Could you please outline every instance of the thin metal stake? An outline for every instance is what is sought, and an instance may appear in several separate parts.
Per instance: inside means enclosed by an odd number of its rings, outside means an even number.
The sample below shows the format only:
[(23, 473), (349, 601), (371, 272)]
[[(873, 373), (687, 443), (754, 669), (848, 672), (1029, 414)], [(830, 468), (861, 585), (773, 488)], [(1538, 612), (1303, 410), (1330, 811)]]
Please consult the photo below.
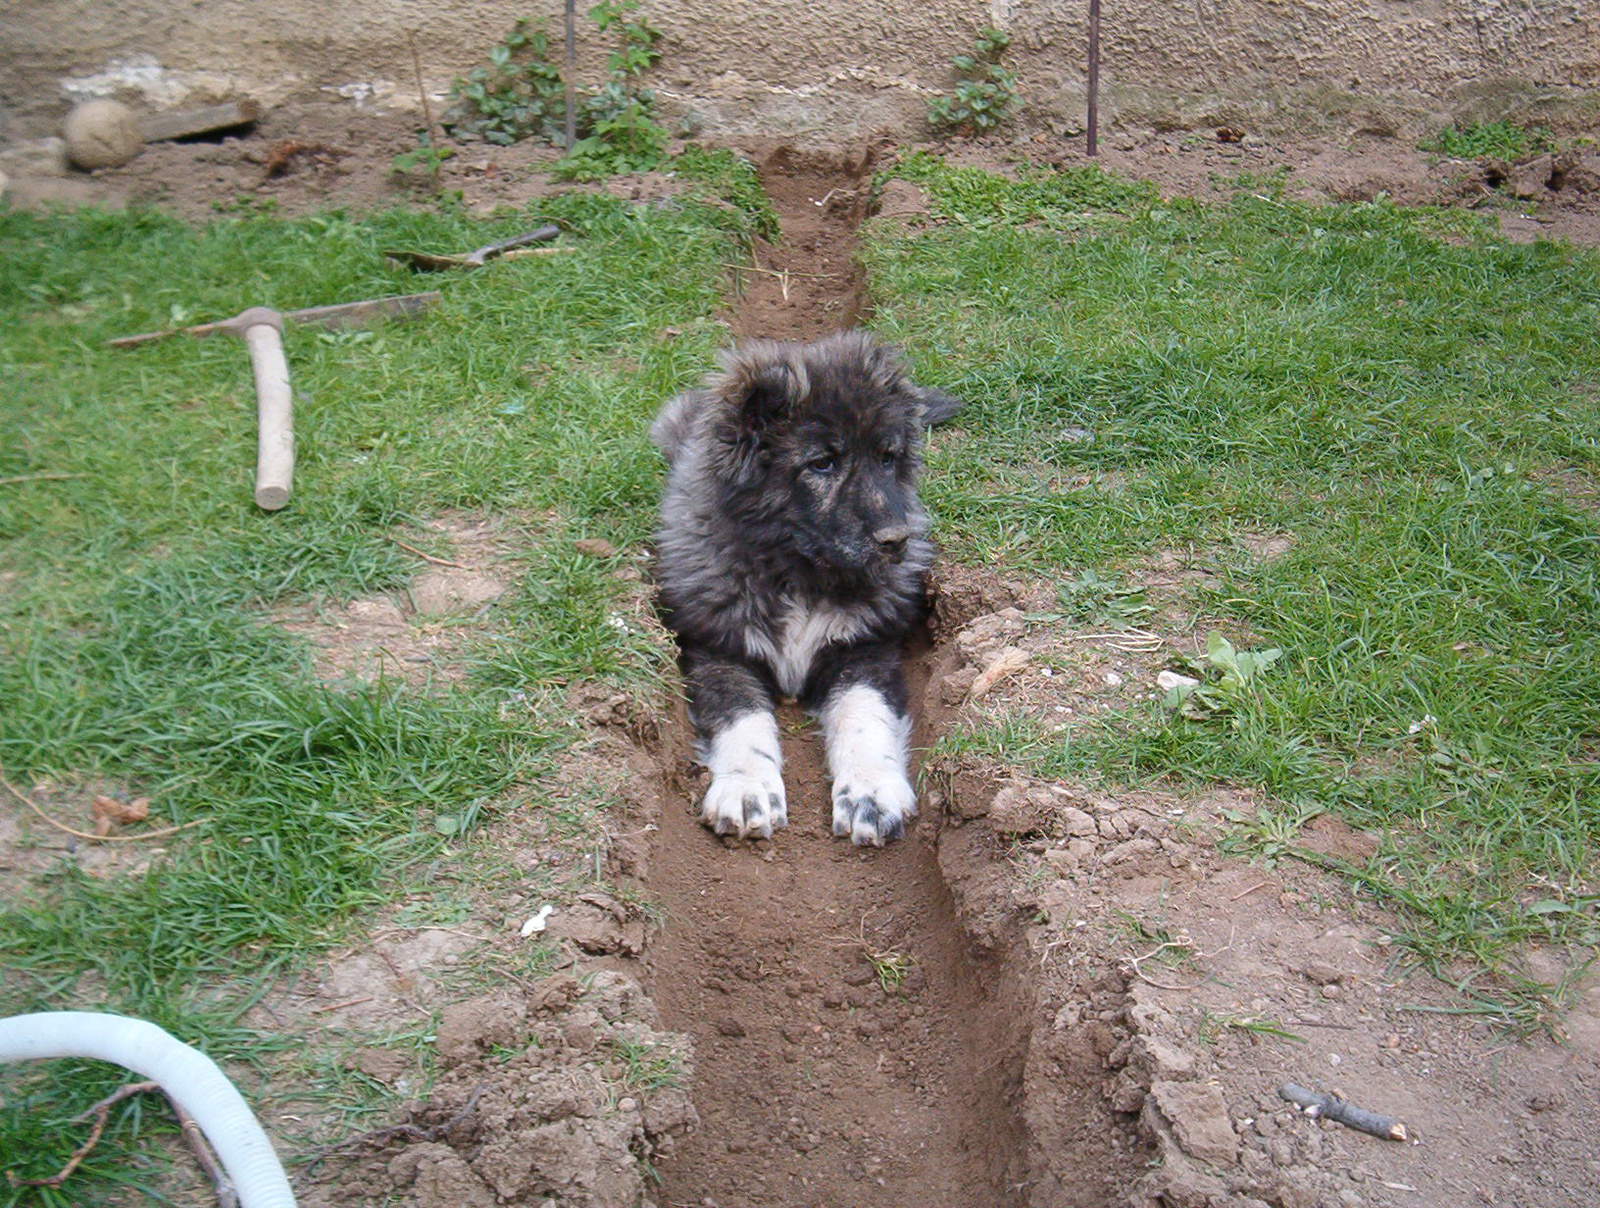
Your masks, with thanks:
[(1100, 33), (1100, 0), (1089, 0), (1088, 55), (1087, 112), (1087, 154), (1092, 157), (1097, 156), (1098, 148), (1099, 37)]
[(570, 155), (576, 140), (575, 85), (575, 0), (565, 0), (565, 65), (564, 78), (565, 100), (565, 149)]

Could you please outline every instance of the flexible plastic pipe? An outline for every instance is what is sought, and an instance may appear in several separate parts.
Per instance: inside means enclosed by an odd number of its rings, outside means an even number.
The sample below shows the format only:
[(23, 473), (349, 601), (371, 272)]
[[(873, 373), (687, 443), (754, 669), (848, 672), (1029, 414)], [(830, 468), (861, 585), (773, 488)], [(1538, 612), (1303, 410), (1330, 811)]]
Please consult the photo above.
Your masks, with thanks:
[(85, 1012), (46, 1012), (0, 1019), (0, 1063), (49, 1058), (76, 1057), (92, 1058), (121, 1065), (155, 1081), (200, 1127), (235, 1187), (242, 1208), (294, 1208), (295, 1198), (270, 1142), (243, 1097), (213, 1060), (148, 1021), (110, 1014)]

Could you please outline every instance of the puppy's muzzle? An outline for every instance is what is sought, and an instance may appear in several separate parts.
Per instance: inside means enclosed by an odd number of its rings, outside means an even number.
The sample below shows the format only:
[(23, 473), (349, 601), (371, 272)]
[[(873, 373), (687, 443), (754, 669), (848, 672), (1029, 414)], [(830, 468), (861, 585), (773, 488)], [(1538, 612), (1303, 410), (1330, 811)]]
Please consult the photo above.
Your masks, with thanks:
[(875, 530), (872, 535), (882, 555), (892, 560), (898, 560), (903, 555), (912, 530), (904, 524), (884, 525)]

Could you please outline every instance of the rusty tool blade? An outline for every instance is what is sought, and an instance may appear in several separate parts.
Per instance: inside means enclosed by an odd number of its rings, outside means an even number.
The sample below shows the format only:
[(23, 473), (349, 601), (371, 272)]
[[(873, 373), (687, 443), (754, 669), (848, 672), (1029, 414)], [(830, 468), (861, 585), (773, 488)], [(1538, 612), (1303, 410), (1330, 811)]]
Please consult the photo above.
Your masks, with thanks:
[(389, 259), (422, 271), (437, 271), (455, 268), (479, 268), (491, 259), (517, 249), (556, 238), (562, 229), (554, 224), (546, 224), (536, 229), (499, 242), (489, 244), (467, 253), (450, 255), (404, 250), (386, 250), (381, 253)]
[[(442, 295), (437, 290), (423, 293), (393, 296), (282, 312), (282, 318), (289, 322), (316, 325), (331, 329), (364, 325), (380, 320), (414, 317), (439, 302)], [(122, 348), (131, 347), (181, 334), (196, 337), (203, 337), (231, 329), (233, 319), (216, 322), (121, 337), (106, 341), (109, 347)]]

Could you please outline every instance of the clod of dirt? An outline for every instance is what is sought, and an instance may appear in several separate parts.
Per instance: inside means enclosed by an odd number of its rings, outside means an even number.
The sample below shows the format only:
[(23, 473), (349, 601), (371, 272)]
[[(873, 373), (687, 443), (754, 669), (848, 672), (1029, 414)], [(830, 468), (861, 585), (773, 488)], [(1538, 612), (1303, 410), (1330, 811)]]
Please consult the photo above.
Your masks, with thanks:
[(1219, 1087), (1191, 1082), (1157, 1081), (1151, 1085), (1146, 1104), (1147, 1114), (1152, 1105), (1174, 1132), (1178, 1144), (1184, 1152), (1200, 1161), (1213, 1166), (1224, 1167), (1234, 1165), (1238, 1156), (1238, 1141), (1229, 1117), (1226, 1103)]
[(876, 202), (873, 216), (883, 218), (910, 218), (927, 216), (929, 212), (929, 200), (927, 194), (918, 186), (905, 180), (891, 179), (884, 184)]
[(405, 1125), (377, 1130), (366, 1144), (328, 1157), (300, 1199), (310, 1208), (363, 1202), (402, 1202), (412, 1208), (489, 1208), (507, 1204), (567, 1208), (634, 1208), (647, 1202), (639, 1161), (666, 1154), (697, 1117), (677, 1079), (691, 1077), (688, 1049), (680, 1037), (657, 1030), (654, 1009), (634, 980), (613, 970), (600, 970), (587, 988), (569, 973), (548, 978), (524, 992), (507, 988), (444, 1008), (436, 1036), (439, 1050), (449, 1061), (428, 1101), (414, 1106)]
[(126, 802), (101, 794), (94, 796), (92, 804), (95, 817), (94, 834), (103, 837), (109, 835), (116, 826), (147, 820), (150, 815), (148, 798), (142, 797)]
[(412, 1061), (407, 1055), (393, 1050), (363, 1047), (352, 1052), (345, 1061), (345, 1067), (364, 1074), (385, 1085), (393, 1085), (412, 1068)]
[(521, 999), (502, 990), (488, 995), (449, 1005), (443, 1009), (435, 1034), (435, 1046), (441, 1057), (453, 1063), (480, 1057), (493, 1048), (514, 1048), (524, 1043), (528, 1035), (527, 1007)]
[(983, 669), (992, 666), (1002, 654), (1025, 630), (1024, 615), (1021, 610), (1013, 607), (992, 614), (976, 617), (962, 627), (955, 637), (955, 648), (967, 664)]
[(441, 568), (419, 576), (410, 587), (410, 596), (418, 616), (424, 618), (454, 616), (473, 612), (480, 607), (497, 599), (508, 589), (509, 584), (500, 577), (473, 570)]
[(643, 951), (646, 929), (643, 919), (630, 919), (626, 910), (613, 900), (597, 894), (583, 896), (576, 904), (552, 915), (547, 926), (547, 934), (559, 940), (569, 940), (584, 952), (596, 955), (619, 953), (636, 956)]

